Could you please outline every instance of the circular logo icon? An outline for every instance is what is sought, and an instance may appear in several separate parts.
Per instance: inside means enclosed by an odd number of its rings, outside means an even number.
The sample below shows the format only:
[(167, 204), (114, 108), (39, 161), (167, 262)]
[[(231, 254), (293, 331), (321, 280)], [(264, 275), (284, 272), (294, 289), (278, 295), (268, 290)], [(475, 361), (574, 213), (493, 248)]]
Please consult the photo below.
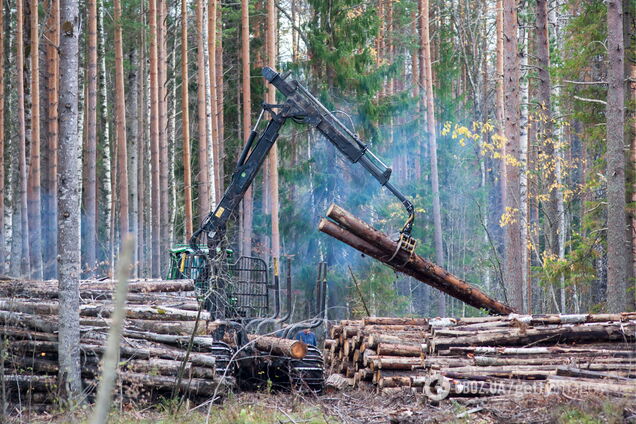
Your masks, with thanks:
[(428, 398), (435, 401), (439, 401), (445, 399), (449, 395), (451, 387), (450, 381), (442, 375), (432, 375), (427, 378), (425, 382), (424, 388), (424, 392)]

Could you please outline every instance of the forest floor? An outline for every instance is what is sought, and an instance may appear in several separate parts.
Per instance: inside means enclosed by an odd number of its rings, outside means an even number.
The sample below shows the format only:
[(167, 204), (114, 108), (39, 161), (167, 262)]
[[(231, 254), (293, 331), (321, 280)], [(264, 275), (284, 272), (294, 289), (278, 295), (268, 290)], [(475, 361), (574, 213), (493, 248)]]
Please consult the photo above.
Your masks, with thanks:
[[(186, 412), (171, 413), (169, 404), (159, 404), (155, 407), (142, 409), (126, 406), (113, 413), (110, 424), (200, 424), (204, 423), (227, 424), (369, 424), (462, 423), (560, 423), (565, 424), (636, 423), (636, 401), (627, 402), (623, 400), (604, 398), (569, 399), (561, 396), (523, 395), (482, 398), (458, 398), (431, 405), (422, 395), (407, 394), (383, 395), (362, 391), (353, 391), (315, 397), (304, 397), (298, 394), (243, 393), (227, 399), (222, 405), (215, 406), (208, 412), (206, 407), (193, 408)], [(28, 418), (19, 422), (46, 423), (87, 423), (88, 411), (76, 413), (73, 417), (63, 413), (53, 413)]]

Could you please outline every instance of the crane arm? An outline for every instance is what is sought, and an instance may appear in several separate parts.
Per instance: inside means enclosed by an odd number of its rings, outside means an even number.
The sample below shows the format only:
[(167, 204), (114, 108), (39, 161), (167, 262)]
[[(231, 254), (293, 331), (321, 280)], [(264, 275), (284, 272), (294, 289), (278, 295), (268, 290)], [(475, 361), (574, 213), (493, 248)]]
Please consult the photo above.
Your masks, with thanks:
[(414, 205), (390, 181), (391, 169), (369, 150), (363, 142), (301, 84), (297, 80), (287, 79), (288, 75), (281, 75), (266, 66), (261, 73), (287, 100), (281, 105), (263, 105), (263, 111), (268, 111), (272, 116), (267, 127), (261, 136), (255, 141), (258, 135), (255, 128), (251, 133), (240, 157), (231, 182), (215, 210), (210, 213), (200, 228), (192, 235), (191, 244), (194, 249), (199, 236), (206, 231), (211, 255), (222, 239), (228, 219), (238, 206), (276, 140), (282, 127), (289, 118), (295, 121), (313, 126), (321, 133), (352, 163), (358, 163), (370, 173), (380, 184), (388, 189), (405, 207), (408, 217), (401, 231), (399, 247), (412, 253), (416, 243), (410, 236), (414, 220)]

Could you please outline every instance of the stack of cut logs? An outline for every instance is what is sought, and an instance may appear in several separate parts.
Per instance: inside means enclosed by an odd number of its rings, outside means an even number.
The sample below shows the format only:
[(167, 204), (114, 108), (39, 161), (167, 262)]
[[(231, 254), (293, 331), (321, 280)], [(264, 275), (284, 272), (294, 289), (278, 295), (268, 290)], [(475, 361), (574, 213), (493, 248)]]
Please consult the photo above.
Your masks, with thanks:
[[(123, 389), (120, 393), (138, 400), (141, 392), (150, 396), (172, 392), (196, 323), (199, 305), (196, 299), (192, 280), (161, 281), (156, 279), (130, 282), (127, 299), (128, 303), (120, 348), (120, 372), (118, 377)], [(0, 374), (11, 398), (24, 400), (28, 392), (32, 403), (47, 403), (55, 399), (58, 369), (58, 286), (56, 281), (14, 281), (0, 281), (0, 335), (3, 343), (0, 351), (4, 356), (4, 375)], [(82, 377), (89, 393), (95, 386), (99, 376), (101, 357), (104, 351), (113, 309), (112, 297), (115, 283), (111, 281), (83, 281), (80, 286), (80, 317)], [(235, 385), (234, 378), (219, 371), (219, 364), (211, 353), (213, 341), (210, 335), (216, 324), (209, 321), (209, 313), (201, 311), (197, 331), (179, 388), (181, 392), (193, 397), (209, 397), (214, 394), (221, 395)], [(255, 343), (257, 349), (281, 355), (287, 347), (292, 355), (298, 347), (280, 345), (282, 339), (262, 337)]]
[(330, 329), (331, 338), (325, 342), (326, 364), (332, 374), (327, 381), (327, 389), (342, 389), (349, 386), (373, 388), (384, 393), (403, 390), (422, 391), (429, 384), (428, 394), (441, 390), (437, 376), (445, 376), (449, 382), (450, 395), (495, 395), (521, 391), (528, 392), (572, 391), (574, 395), (588, 391), (616, 395), (636, 397), (636, 312), (618, 314), (574, 315), (516, 315), (464, 318), (369, 318), (353, 321), (342, 321)]

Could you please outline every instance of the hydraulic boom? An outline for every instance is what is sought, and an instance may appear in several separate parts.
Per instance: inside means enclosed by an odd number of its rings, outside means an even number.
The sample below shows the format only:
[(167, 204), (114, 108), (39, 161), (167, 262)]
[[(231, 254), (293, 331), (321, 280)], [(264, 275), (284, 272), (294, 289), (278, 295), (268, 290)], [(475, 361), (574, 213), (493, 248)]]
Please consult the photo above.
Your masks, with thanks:
[[(414, 219), (414, 206), (390, 181), (391, 169), (372, 153), (362, 141), (302, 85), (298, 81), (288, 78), (289, 74), (281, 75), (268, 67), (262, 69), (263, 76), (287, 99), (281, 104), (265, 104), (240, 156), (231, 181), (216, 209), (208, 215), (202, 225), (193, 235), (190, 241), (192, 248), (196, 250), (198, 238), (205, 232), (207, 236), (210, 256), (214, 255), (225, 234), (227, 221), (238, 206), (248, 188), (252, 183), (279, 134), (287, 119), (313, 126), (320, 132), (344, 155), (353, 163), (359, 163), (383, 186), (396, 196), (405, 207), (408, 217), (400, 233), (399, 248), (411, 254), (415, 247), (415, 242), (411, 235)], [(264, 112), (269, 112), (271, 118), (264, 132), (259, 136), (256, 130)]]

